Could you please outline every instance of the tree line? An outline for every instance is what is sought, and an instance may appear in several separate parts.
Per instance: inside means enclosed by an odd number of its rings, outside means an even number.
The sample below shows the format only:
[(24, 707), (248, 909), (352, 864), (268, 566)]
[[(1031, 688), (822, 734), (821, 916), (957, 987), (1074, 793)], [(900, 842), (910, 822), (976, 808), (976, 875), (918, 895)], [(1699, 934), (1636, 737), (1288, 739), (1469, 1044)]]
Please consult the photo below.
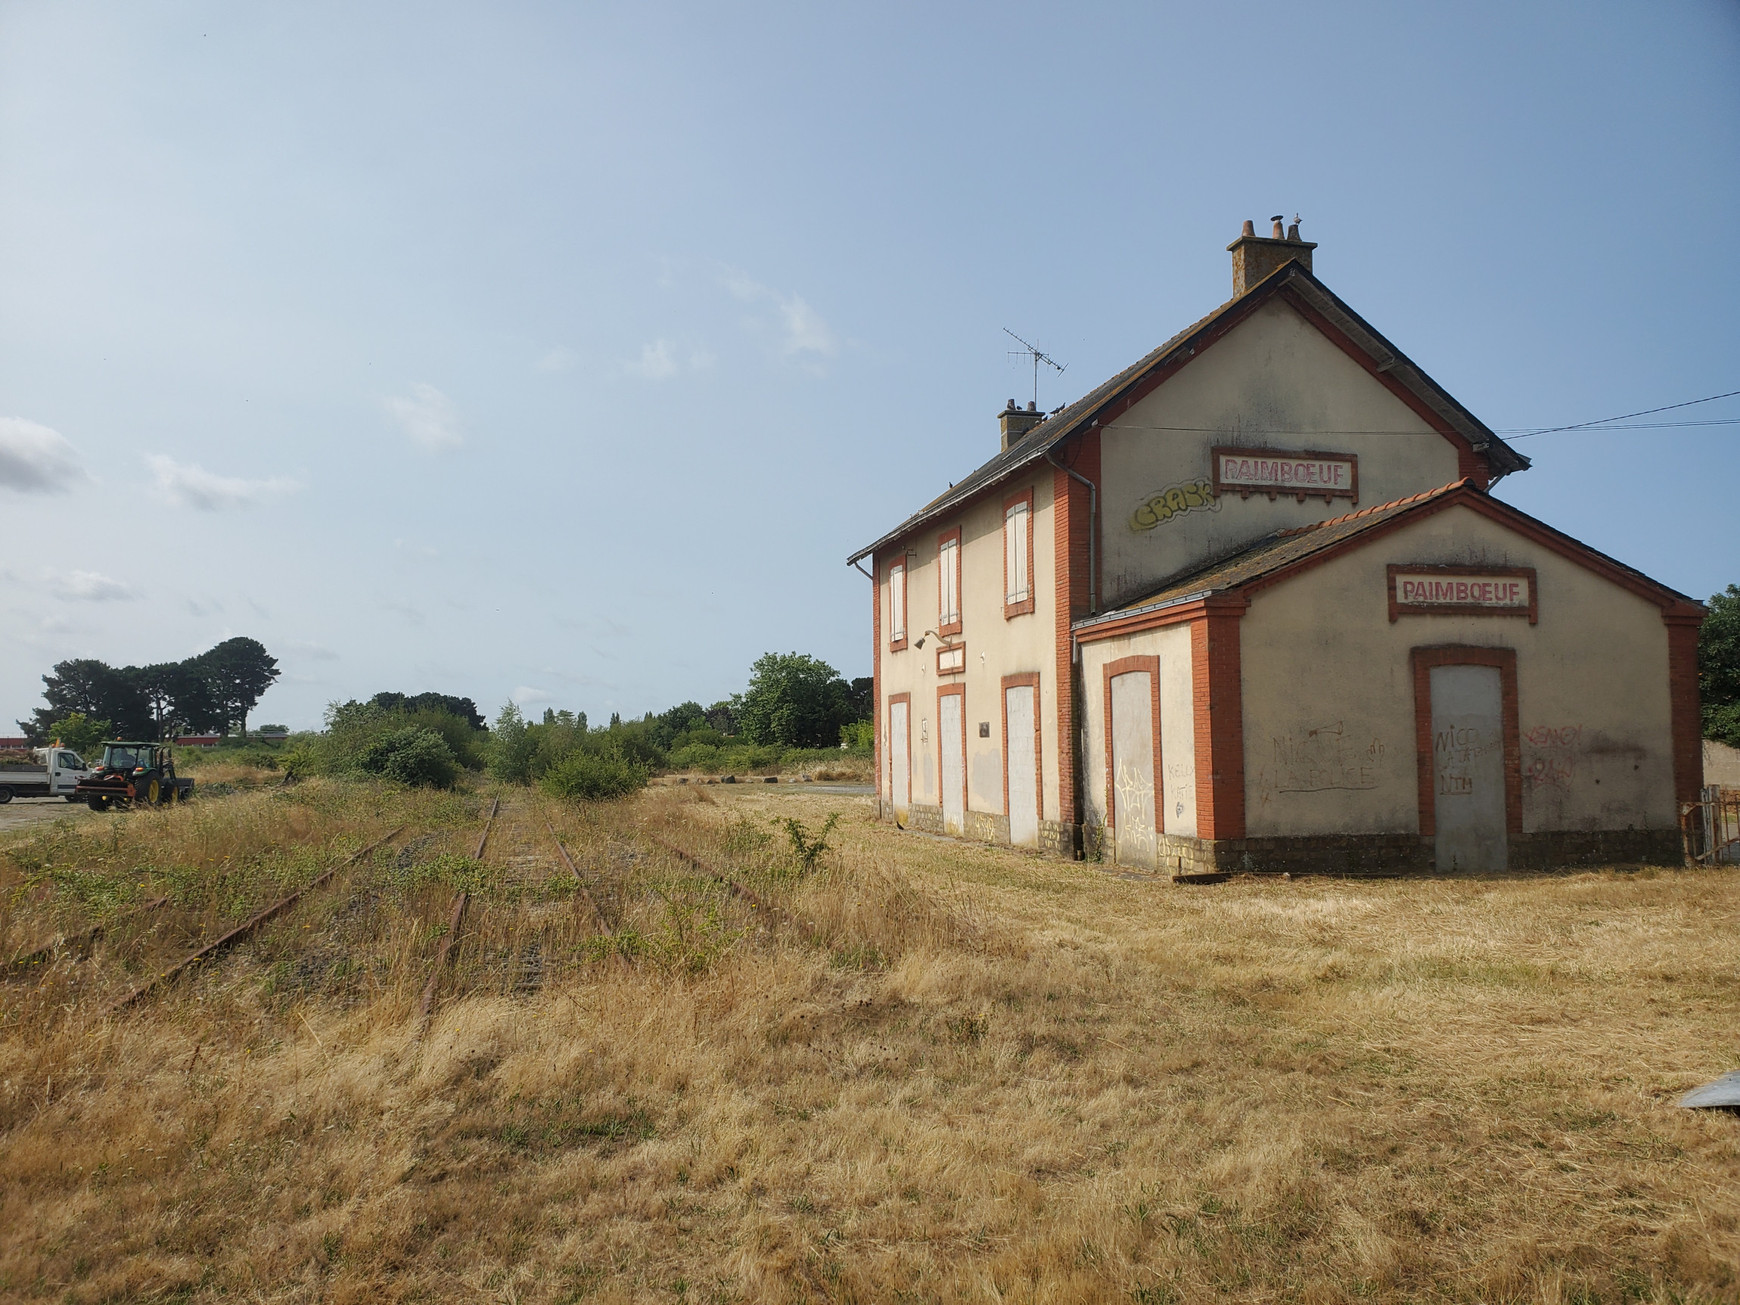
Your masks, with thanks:
[(166, 739), (185, 733), (246, 734), (247, 718), (262, 694), (280, 677), (277, 662), (257, 639), (236, 636), (184, 661), (117, 667), (96, 659), (75, 659), (59, 662), (43, 677), (45, 705), (18, 723), (34, 746), (46, 743), (56, 734), (55, 726), (76, 715), (90, 723), (106, 725), (99, 733), (127, 739)]

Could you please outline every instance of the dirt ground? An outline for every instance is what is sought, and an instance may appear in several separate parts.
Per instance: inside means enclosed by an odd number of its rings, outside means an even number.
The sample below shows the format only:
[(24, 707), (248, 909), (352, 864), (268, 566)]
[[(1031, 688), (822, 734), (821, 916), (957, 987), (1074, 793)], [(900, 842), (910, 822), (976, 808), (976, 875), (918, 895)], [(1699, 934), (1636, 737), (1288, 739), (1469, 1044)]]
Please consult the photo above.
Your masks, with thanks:
[[(1241, 880), (1191, 888), (1004, 849), (905, 834), (874, 821), (864, 797), (781, 785), (662, 789), (622, 803), (572, 807), (510, 789), (477, 863), (488, 794), (432, 796), (313, 781), (174, 809), (21, 830), (0, 840), (0, 952), (15, 956), (58, 936), (68, 943), (0, 992), (0, 1296), (17, 1300), (1293, 1302), (1729, 1302), (1740, 1300), (1740, 1118), (1678, 1108), (1682, 1092), (1740, 1064), (1740, 873), (1713, 869), (1450, 881)], [(389, 840), (228, 955), (126, 1008), (115, 1002), (204, 940), (382, 835)], [(461, 888), (468, 903), (452, 967), (429, 982)]]
[(62, 798), (16, 798), (0, 806), (0, 836), (8, 831), (62, 818), (73, 819), (88, 818), (92, 815), (83, 804), (68, 803)]

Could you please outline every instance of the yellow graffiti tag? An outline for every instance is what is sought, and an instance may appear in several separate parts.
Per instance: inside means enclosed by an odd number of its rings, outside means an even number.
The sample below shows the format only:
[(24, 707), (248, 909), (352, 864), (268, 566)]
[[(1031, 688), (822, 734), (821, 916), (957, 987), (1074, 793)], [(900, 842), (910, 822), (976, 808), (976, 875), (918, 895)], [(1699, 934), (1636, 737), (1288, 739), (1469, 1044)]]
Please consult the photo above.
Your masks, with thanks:
[(1218, 511), (1221, 507), (1211, 480), (1203, 480), (1182, 483), (1157, 492), (1136, 508), (1130, 520), (1130, 529), (1135, 532), (1148, 531), (1188, 511), (1199, 510)]

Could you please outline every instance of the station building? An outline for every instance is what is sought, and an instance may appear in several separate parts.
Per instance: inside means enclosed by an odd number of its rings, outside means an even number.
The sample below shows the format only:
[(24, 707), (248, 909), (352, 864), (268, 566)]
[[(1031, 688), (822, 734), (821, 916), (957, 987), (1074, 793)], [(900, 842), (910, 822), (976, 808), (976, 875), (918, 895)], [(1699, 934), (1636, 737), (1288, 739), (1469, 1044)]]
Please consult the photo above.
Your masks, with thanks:
[(1621, 861), (1680, 861), (1679, 804), (1698, 800), (1702, 770), (1696, 668), (1701, 605), (1492, 496), (1493, 484), (1530, 464), (1321, 283), (1296, 226), (1259, 238), (1249, 222), (1233, 245), (1233, 298), (1079, 400), (1048, 415), (1010, 403), (1000, 415), (1001, 449), (975, 472), (849, 559), (873, 572), (878, 794), (881, 815), (906, 827), (1105, 859), (1178, 877), (1229, 872), (1472, 873)]

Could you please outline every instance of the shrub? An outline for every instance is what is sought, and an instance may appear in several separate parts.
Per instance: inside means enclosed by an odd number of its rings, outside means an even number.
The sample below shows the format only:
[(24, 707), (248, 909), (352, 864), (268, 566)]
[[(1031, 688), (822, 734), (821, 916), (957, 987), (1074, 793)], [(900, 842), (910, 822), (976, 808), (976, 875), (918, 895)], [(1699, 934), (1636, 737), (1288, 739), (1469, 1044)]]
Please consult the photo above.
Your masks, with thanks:
[(539, 782), (544, 791), (554, 796), (566, 798), (605, 799), (624, 796), (642, 789), (647, 784), (648, 772), (644, 766), (619, 756), (601, 755), (578, 751), (568, 755), (546, 772)]
[(80, 712), (73, 712), (49, 724), (46, 733), (46, 742), (58, 741), (87, 760), (101, 751), (101, 743), (114, 737), (112, 722), (104, 719), (92, 719)]
[(385, 735), (375, 740), (357, 757), (356, 764), (358, 769), (413, 786), (444, 788), (451, 786), (458, 773), (459, 768), (451, 750), (440, 734), (424, 726), (411, 726)]
[(874, 723), (870, 720), (858, 720), (842, 726), (840, 732), (841, 749), (866, 753), (870, 752), (874, 743)]
[(500, 709), (492, 734), (489, 768), (492, 775), (505, 782), (523, 783), (530, 779), (530, 765), (538, 744), (517, 705), (510, 701)]

